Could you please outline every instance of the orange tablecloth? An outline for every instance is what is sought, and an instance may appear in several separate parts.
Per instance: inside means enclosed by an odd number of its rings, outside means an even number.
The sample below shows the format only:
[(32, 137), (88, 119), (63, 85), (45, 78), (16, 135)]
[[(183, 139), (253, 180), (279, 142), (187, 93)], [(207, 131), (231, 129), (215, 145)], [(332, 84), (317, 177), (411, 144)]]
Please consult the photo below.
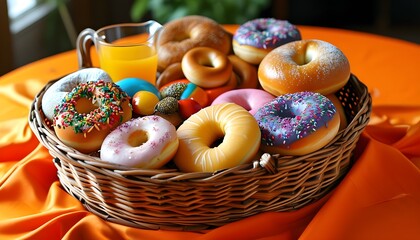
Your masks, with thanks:
[[(39, 142), (29, 128), (27, 120), (30, 105), (35, 95), (48, 81), (77, 70), (77, 60), (75, 51), (70, 51), (32, 63), (0, 77), (0, 239), (18, 239), (22, 238), (39, 239), (298, 239), (393, 239), (418, 239), (420, 235), (420, 80), (419, 67), (420, 45), (374, 35), (342, 30), (300, 26), (304, 39), (315, 38), (325, 40), (339, 47), (348, 57), (354, 74), (368, 86), (372, 95), (373, 107), (371, 121), (363, 133), (358, 146), (358, 159), (346, 177), (332, 193), (320, 200), (297, 211), (284, 213), (264, 213), (205, 232), (179, 232), (136, 229), (108, 222), (86, 211), (78, 201), (66, 193), (60, 186), (52, 160), (46, 149)], [(226, 26), (232, 32), (232, 26)]]

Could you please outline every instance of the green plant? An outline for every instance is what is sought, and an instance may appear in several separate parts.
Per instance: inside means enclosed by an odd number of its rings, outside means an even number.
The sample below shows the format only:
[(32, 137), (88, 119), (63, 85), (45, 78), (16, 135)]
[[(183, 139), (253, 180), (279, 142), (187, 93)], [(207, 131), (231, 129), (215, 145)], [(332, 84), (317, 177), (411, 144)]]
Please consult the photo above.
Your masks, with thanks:
[(270, 0), (152, 0), (134, 0), (131, 10), (131, 19), (136, 22), (141, 21), (144, 16), (149, 12), (153, 19), (161, 23), (165, 23), (174, 19), (189, 15), (199, 15), (206, 16), (222, 24), (241, 24), (248, 20), (259, 17), (262, 11), (268, 7), (270, 3)]

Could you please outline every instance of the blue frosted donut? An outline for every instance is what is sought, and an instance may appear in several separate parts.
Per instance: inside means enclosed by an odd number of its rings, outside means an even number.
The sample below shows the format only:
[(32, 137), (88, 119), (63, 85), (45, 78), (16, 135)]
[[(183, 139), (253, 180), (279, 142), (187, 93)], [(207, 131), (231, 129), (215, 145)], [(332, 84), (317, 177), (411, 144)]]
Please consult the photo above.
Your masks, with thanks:
[(296, 93), (282, 95), (260, 108), (254, 116), (257, 120), (261, 131), (261, 149), (270, 153), (277, 153), (285, 155), (303, 155), (314, 151), (324, 146), (334, 138), (338, 131), (340, 122), (340, 118), (333, 103), (326, 97), (318, 93), (310, 92), (298, 92)]
[(283, 44), (298, 40), (301, 40), (301, 35), (297, 27), (285, 20), (279, 20), (272, 18), (259, 18), (247, 22), (240, 26), (233, 36), (233, 49), (236, 55), (237, 55), (244, 60), (253, 64), (258, 64), (267, 53), (273, 49)]

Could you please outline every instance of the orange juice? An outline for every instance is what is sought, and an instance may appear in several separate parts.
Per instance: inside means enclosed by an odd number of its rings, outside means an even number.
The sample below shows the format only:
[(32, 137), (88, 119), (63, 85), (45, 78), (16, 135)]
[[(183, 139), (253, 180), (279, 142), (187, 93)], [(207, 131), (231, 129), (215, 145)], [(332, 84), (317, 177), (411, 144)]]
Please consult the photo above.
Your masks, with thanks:
[(101, 45), (99, 52), (100, 67), (110, 75), (114, 82), (117, 82), (125, 78), (134, 77), (143, 79), (155, 85), (157, 68), (157, 54), (153, 47), (146, 45), (131, 45), (123, 46)]

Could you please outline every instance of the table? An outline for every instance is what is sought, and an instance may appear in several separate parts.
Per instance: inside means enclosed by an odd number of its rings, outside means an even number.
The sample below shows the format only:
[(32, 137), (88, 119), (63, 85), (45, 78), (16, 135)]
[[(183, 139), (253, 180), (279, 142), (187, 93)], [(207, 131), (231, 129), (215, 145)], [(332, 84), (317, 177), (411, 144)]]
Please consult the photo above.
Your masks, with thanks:
[[(315, 38), (330, 42), (340, 48), (349, 59), (353, 73), (368, 86), (373, 100), (371, 121), (362, 134), (358, 147), (358, 159), (343, 181), (327, 196), (297, 211), (282, 213), (264, 213), (208, 231), (194, 232), (157, 231), (131, 228), (108, 222), (86, 211), (80, 203), (65, 192), (60, 186), (52, 160), (47, 149), (42, 146), (30, 129), (27, 120), (29, 109), (34, 97), (47, 82), (77, 70), (77, 58), (74, 50), (66, 52), (31, 63), (0, 77), (0, 239), (148, 239), (298, 239), (385, 239), (413, 239), (420, 236), (420, 145), (420, 79), (419, 68), (420, 46), (409, 42), (360, 32), (317, 27), (299, 26), (304, 39)], [(237, 26), (225, 25), (228, 31), (233, 32)]]

